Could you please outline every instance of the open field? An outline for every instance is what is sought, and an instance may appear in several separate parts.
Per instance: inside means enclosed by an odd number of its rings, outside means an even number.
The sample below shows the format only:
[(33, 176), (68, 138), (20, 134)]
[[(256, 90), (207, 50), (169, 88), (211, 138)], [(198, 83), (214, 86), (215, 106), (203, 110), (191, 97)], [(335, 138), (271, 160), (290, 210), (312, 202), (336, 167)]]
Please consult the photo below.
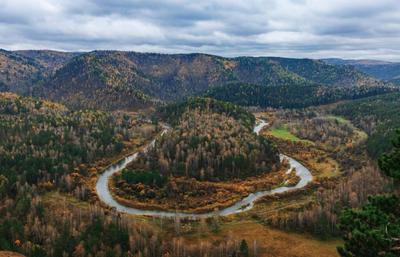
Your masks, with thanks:
[[(173, 240), (184, 242), (185, 245), (196, 245), (200, 244), (204, 245), (217, 243), (227, 239), (232, 239), (239, 242), (245, 239), (249, 246), (250, 254), (254, 254), (254, 248), (258, 256), (263, 257), (270, 257), (274, 256), (285, 257), (337, 257), (336, 246), (341, 244), (340, 240), (333, 239), (327, 240), (320, 240), (307, 234), (303, 234), (283, 231), (271, 228), (260, 223), (254, 219), (248, 213), (221, 219), (215, 222), (219, 224), (214, 226), (214, 221), (209, 221), (206, 225), (202, 225), (201, 222), (177, 222), (173, 220), (164, 220), (153, 218), (140, 217), (131, 215), (131, 218), (138, 224), (146, 224), (160, 233), (163, 237), (167, 236)], [(53, 208), (67, 208), (72, 206), (79, 208), (89, 208), (89, 204), (80, 202), (73, 197), (64, 194), (53, 192), (45, 194), (43, 200), (46, 206)], [(262, 204), (265, 208), (266, 205)]]
[(216, 239), (221, 236), (226, 237), (233, 236), (239, 240), (245, 238), (249, 244), (249, 248), (254, 252), (254, 247), (255, 245), (258, 256), (270, 257), (274, 256), (291, 257), (309, 257), (313, 256), (324, 257), (328, 257), (339, 256), (336, 251), (336, 246), (342, 243), (337, 240), (330, 240), (324, 241), (318, 240), (310, 236), (303, 234), (291, 233), (269, 228), (252, 220), (246, 221), (228, 223), (222, 227), (221, 231)]
[(279, 138), (296, 142), (301, 141), (306, 141), (308, 140), (303, 140), (299, 138), (293, 134), (288, 131), (287, 129), (283, 128), (273, 128), (275, 129), (271, 129), (270, 132), (272, 136)]

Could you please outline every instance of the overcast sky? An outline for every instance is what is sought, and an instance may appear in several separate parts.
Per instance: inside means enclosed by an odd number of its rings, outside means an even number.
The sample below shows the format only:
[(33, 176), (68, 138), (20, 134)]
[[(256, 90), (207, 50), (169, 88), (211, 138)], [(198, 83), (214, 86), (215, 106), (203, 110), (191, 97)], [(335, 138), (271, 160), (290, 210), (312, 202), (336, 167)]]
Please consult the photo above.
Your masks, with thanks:
[(227, 56), (251, 55), (256, 56), (277, 56), (323, 58), (327, 57), (364, 58), (400, 61), (400, 0), (0, 0), (0, 48), (11, 50), (24, 49), (48, 49), (72, 51), (84, 51), (98, 49), (111, 49), (171, 53), (201, 52)]

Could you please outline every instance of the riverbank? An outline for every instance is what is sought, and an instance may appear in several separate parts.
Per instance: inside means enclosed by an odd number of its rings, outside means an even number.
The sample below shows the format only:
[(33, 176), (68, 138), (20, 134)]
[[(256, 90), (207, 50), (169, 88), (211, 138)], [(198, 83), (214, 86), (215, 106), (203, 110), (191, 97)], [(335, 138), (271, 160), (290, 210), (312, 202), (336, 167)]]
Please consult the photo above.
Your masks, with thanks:
[[(216, 210), (211, 212), (198, 214), (194, 213), (174, 212), (154, 210), (147, 210), (139, 209), (122, 205), (114, 199), (109, 188), (109, 180), (112, 176), (114, 174), (122, 170), (131, 162), (137, 158), (138, 153), (136, 153), (127, 157), (120, 162), (109, 167), (99, 178), (96, 185), (96, 190), (100, 200), (109, 206), (116, 209), (117, 211), (131, 214), (158, 217), (176, 217), (192, 219), (206, 218), (216, 216), (225, 216), (250, 210), (254, 205), (255, 201), (267, 195), (286, 192), (292, 190), (304, 187), (306, 185), (313, 179), (310, 171), (300, 163), (292, 158), (281, 154), (280, 159), (287, 158), (290, 166), (288, 171), (295, 169), (296, 175), (300, 177), (300, 181), (294, 186), (284, 186), (278, 187), (272, 190), (260, 191), (251, 194), (232, 205), (226, 208), (220, 210)], [(263, 120), (258, 120), (258, 124), (254, 128), (254, 133), (258, 134), (268, 123)], [(153, 140), (149, 145), (149, 147), (155, 144)], [(168, 130), (166, 129), (161, 133), (164, 133)]]

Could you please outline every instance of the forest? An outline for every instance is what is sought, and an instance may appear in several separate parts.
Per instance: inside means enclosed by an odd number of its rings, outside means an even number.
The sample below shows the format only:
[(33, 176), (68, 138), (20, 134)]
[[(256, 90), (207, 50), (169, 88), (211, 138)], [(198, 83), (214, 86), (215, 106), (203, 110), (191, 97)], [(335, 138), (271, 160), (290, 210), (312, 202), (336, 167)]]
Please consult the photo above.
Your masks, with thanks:
[[(129, 149), (155, 136), (153, 129), (149, 129), (140, 116), (124, 112), (105, 113), (100, 111), (86, 110), (73, 111), (60, 104), (28, 97), (21, 97), (12, 93), (0, 93), (0, 133), (1, 137), (0, 148), (0, 250), (10, 250), (34, 257), (59, 256), (202, 256), (249, 256), (246, 241), (241, 242), (234, 239), (227, 239), (216, 244), (188, 245), (179, 234), (179, 229), (173, 240), (166, 238), (150, 225), (141, 223), (101, 206), (91, 188), (90, 181), (96, 178), (96, 173), (114, 158), (126, 154)], [(208, 220), (205, 226), (214, 226), (213, 220)], [(125, 178), (129, 180), (129, 173)]]
[(114, 194), (118, 196), (117, 201), (139, 208), (152, 209), (176, 209), (188, 211), (204, 212), (228, 206), (254, 190), (268, 189), (279, 184), (296, 180), (293, 174), (285, 174), (286, 164), (280, 162), (279, 153), (274, 145), (265, 138), (255, 134), (250, 126), (254, 121), (254, 116), (243, 109), (236, 106), (211, 99), (199, 98), (191, 99), (187, 102), (161, 108), (161, 117), (166, 117), (175, 125), (155, 142), (154, 147), (139, 155), (138, 159), (132, 163), (113, 179), (112, 186)]
[(244, 106), (254, 106), (280, 108), (301, 108), (332, 103), (342, 100), (348, 100), (362, 98), (387, 93), (396, 90), (385, 86), (369, 87), (352, 87), (354, 88), (325, 86), (319, 84), (303, 85), (291, 84), (274, 87), (253, 84), (239, 83), (231, 83), (226, 85), (209, 89), (205, 94), (205, 96), (232, 103)]
[[(357, 213), (379, 213), (383, 222), (391, 220), (394, 237), (398, 222), (389, 211), (381, 209), (379, 203), (394, 204), (398, 198), (385, 198), (395, 186), (363, 152), (369, 139), (363, 131), (373, 136), (376, 127), (367, 128), (357, 114), (375, 115), (377, 124), (381, 123), (387, 108), (395, 109), (395, 98), (384, 95), (327, 107), (312, 107), (304, 109), (270, 109), (258, 115), (272, 123), (260, 137), (251, 132), (256, 118), (242, 107), (208, 98), (194, 98), (185, 103), (161, 107), (158, 115), (153, 116), (153, 124), (167, 122), (173, 125), (168, 133), (160, 137), (155, 147), (140, 156), (139, 160), (117, 175), (110, 182), (117, 200), (129, 206), (132, 195), (138, 201), (134, 208), (145, 202), (146, 208), (180, 209), (195, 212), (208, 212), (231, 204), (256, 189), (268, 189), (296, 178), (285, 174), (285, 164), (278, 164), (278, 149), (301, 160), (314, 171), (315, 181), (302, 190), (262, 199), (254, 210), (244, 216), (266, 226), (285, 230), (307, 232), (320, 238), (344, 236), (345, 244), (338, 252), (343, 255), (363, 250), (353, 246), (359, 239), (347, 235), (358, 228), (352, 221)], [(1, 135), (5, 140), (1, 141), (0, 208), (0, 248), (19, 252), (29, 256), (249, 256), (250, 249), (246, 241), (229, 238), (214, 244), (206, 242), (202, 245), (186, 244), (186, 237), (179, 234), (189, 226), (198, 227), (192, 223), (176, 221), (164, 221), (175, 235), (171, 241), (150, 223), (137, 220), (100, 206), (90, 185), (100, 169), (97, 164), (107, 165), (107, 156), (123, 156), (129, 148), (136, 147), (138, 138), (151, 140), (161, 128), (147, 123), (148, 119), (126, 112), (107, 112), (88, 110), (71, 110), (63, 105), (33, 98), (22, 97), (4, 92), (0, 97)], [(379, 159), (380, 168), (390, 176), (398, 179), (397, 169), (392, 167), (395, 152)], [(206, 227), (216, 235), (226, 220), (211, 218), (204, 221)], [(275, 129), (284, 130), (301, 140), (293, 142), (272, 137)], [(339, 171), (328, 173), (326, 162), (338, 163)], [(351, 103), (360, 106), (353, 116), (345, 111)], [(396, 253), (396, 243), (392, 243), (384, 248)], [(364, 109), (372, 104), (382, 107), (369, 112)], [(377, 194), (385, 194), (381, 197), (369, 198)], [(280, 207), (275, 210), (278, 198)], [(173, 203), (162, 199), (174, 199)], [(151, 130), (146, 126), (155, 126)]]
[(243, 178), (247, 176), (255, 175), (275, 169), (279, 162), (278, 152), (274, 146), (264, 138), (256, 136), (252, 131), (233, 118), (213, 112), (213, 107), (206, 109), (196, 109), (185, 112), (180, 119), (179, 125), (156, 142), (156, 146), (151, 150), (147, 156), (150, 168), (157, 169), (163, 174), (168, 175), (191, 177), (202, 180), (220, 180), (236, 178)]
[[(0, 91), (8, 90), (47, 97), (44, 93), (51, 92), (50, 98), (64, 101), (66, 105), (34, 97), (23, 97), (13, 93), (0, 93), (0, 249), (18, 252), (28, 256), (200, 256), (226, 256), (247, 257), (271, 251), (259, 237), (246, 231), (256, 225), (269, 233), (277, 229), (286, 236), (295, 234), (303, 240), (308, 237), (321, 245), (342, 238), (337, 253), (344, 257), (399, 256), (399, 221), (398, 216), (399, 143), (396, 130), (400, 123), (399, 93), (394, 85), (376, 80), (350, 67), (338, 67), (311, 60), (276, 58), (228, 58), (198, 54), (177, 56), (103, 51), (89, 53), (23, 52), (0, 51), (1, 68), (7, 70), (0, 74)], [(136, 208), (197, 213), (211, 213), (231, 205), (254, 192), (284, 186), (293, 186), (300, 180), (295, 169), (287, 173), (289, 162), (279, 160), (280, 153), (293, 157), (310, 170), (314, 180), (300, 190), (264, 196), (248, 211), (227, 217), (213, 217), (196, 221), (142, 217), (133, 218), (105, 205), (96, 193), (96, 181), (103, 170), (134, 152), (141, 152), (138, 159), (107, 182), (115, 201)], [(259, 118), (269, 122), (259, 137), (251, 131)], [(165, 64), (180, 62), (174, 69), (160, 66), (160, 59)], [(156, 137), (155, 148), (145, 148)], [(139, 112), (132, 112), (132, 107), (145, 107)], [(277, 239), (269, 236), (271, 242), (276, 243)], [(169, 131), (161, 135), (162, 128)]]
[[(366, 153), (366, 146), (367, 136), (364, 132), (353, 125), (350, 121), (338, 116), (332, 115), (332, 107), (312, 107), (304, 109), (271, 109), (262, 114), (268, 116), (271, 124), (270, 129), (263, 134), (276, 143), (281, 151), (302, 161), (313, 170), (314, 180), (304, 189), (296, 193), (287, 193), (262, 200), (263, 207), (259, 210), (255, 210), (253, 214), (259, 221), (274, 227), (291, 231), (305, 231), (323, 239), (340, 236), (342, 231), (337, 227), (342, 210), (349, 208), (357, 208), (368, 202), (368, 196), (390, 192), (391, 182), (381, 172), (377, 166)], [(273, 133), (276, 129), (284, 130), (293, 135), (294, 137)]]
[[(60, 179), (62, 175), (69, 173), (81, 164), (88, 164), (93, 163), (109, 154), (119, 154), (125, 147), (124, 142), (128, 142), (134, 138), (135, 128), (132, 117), (121, 113), (113, 115), (98, 111), (71, 111), (61, 105), (31, 98), (24, 98), (13, 94), (3, 93), (0, 97), (0, 135), (2, 139), (0, 143), (0, 173), (8, 179), (10, 184), (15, 186), (16, 180), (21, 183), (36, 184), (41, 181), (54, 181)], [(88, 171), (82, 170), (83, 175)]]
[(210, 98), (197, 97), (193, 97), (186, 100), (175, 103), (168, 104), (164, 106), (159, 107), (154, 118), (158, 118), (165, 121), (169, 124), (174, 126), (178, 125), (180, 121), (183, 114), (187, 111), (193, 109), (208, 109), (215, 113), (222, 114), (233, 118), (237, 120), (245, 126), (245, 127), (250, 128), (254, 125), (255, 121), (255, 117), (250, 113), (243, 108), (234, 104), (228, 102), (220, 101)]
[(398, 93), (392, 93), (379, 96), (376, 96), (345, 103), (338, 105), (336, 109), (332, 112), (338, 115), (342, 115), (353, 121), (356, 126), (367, 132), (369, 136), (367, 142), (368, 151), (373, 158), (376, 159), (382, 154), (391, 149), (391, 142), (395, 137), (395, 132), (400, 123), (400, 100), (399, 102), (400, 94)]
[[(180, 101), (188, 97), (203, 95), (208, 90), (217, 90), (219, 98), (235, 102), (236, 91), (231, 97), (228, 92), (220, 92), (225, 85), (231, 90), (238, 90), (229, 85), (231, 83), (250, 84), (242, 96), (247, 98), (246, 102), (239, 104), (250, 105), (273, 106), (278, 107), (305, 106), (345, 99), (350, 99), (382, 93), (387, 88), (391, 88), (392, 84), (380, 81), (352, 67), (331, 65), (319, 60), (269, 57), (246, 57), (228, 58), (206, 54), (161, 54), (115, 51), (67, 52), (45, 51), (12, 51), (0, 50), (0, 68), (5, 71), (0, 74), (0, 91), (7, 90), (24, 95), (32, 95), (55, 101), (60, 101), (71, 108), (89, 108), (110, 110), (136, 108), (144, 108), (164, 102)], [(272, 97), (264, 101), (251, 95), (252, 91), (267, 96), (271, 93), (280, 99), (274, 102)], [(293, 98), (303, 92), (311, 99), (309, 99), (303, 104)], [(324, 98), (320, 101), (311, 93), (323, 94)], [(285, 101), (285, 94), (292, 91), (292, 99)], [(262, 93), (265, 87), (274, 87)]]

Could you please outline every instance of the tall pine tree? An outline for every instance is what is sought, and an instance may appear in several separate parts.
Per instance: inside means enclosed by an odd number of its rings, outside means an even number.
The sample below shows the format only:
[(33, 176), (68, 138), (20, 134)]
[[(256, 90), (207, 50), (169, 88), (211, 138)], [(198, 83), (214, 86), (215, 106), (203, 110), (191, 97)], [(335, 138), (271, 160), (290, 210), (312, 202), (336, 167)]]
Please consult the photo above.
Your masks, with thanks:
[[(360, 209), (356, 210), (352, 209), (345, 210), (340, 217), (339, 226), (343, 232), (344, 246), (337, 249), (342, 257), (375, 257), (377, 256), (390, 257), (400, 256), (400, 200), (398, 196), (394, 195), (380, 195), (371, 197), (368, 203)], [(387, 175), (394, 178), (397, 184), (400, 179), (400, 129), (397, 132), (398, 137), (393, 143), (393, 150), (389, 153), (382, 156), (379, 160), (379, 165), (382, 171)]]

